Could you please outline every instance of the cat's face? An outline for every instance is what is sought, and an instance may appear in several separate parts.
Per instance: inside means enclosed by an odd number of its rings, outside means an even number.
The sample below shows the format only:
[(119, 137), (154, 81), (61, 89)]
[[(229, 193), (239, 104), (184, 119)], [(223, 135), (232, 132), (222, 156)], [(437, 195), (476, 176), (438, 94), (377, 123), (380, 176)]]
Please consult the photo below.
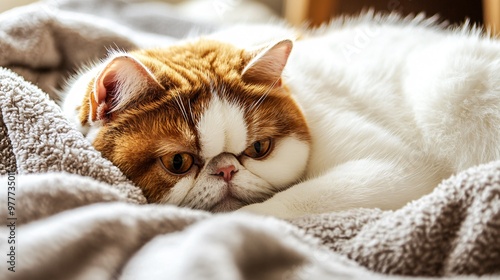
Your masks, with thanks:
[(284, 41), (258, 52), (247, 52), (219, 42), (201, 40), (197, 42), (163, 49), (146, 50), (114, 55), (101, 65), (98, 74), (88, 86), (86, 98), (79, 110), (82, 126), (91, 126), (95, 134), (92, 145), (124, 172), (131, 180), (141, 187), (149, 202), (172, 204), (217, 212), (234, 210), (247, 204), (262, 201), (295, 182), (303, 175), (308, 160), (310, 136), (303, 114), (285, 87), (281, 85), (281, 74), (293, 44), (289, 41)]

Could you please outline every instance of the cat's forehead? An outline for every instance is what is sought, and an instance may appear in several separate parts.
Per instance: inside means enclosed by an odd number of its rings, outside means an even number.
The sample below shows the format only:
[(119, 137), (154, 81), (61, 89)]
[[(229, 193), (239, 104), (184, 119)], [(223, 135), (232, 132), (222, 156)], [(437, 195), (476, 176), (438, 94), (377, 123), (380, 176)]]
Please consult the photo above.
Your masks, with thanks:
[(167, 87), (173, 85), (178, 87), (187, 86), (192, 87), (207, 86), (215, 80), (226, 79), (237, 79), (240, 75), (244, 67), (251, 58), (250, 54), (243, 50), (222, 42), (202, 39), (192, 43), (177, 45), (166, 48), (139, 50), (133, 53), (134, 56), (147, 66), (156, 77)]

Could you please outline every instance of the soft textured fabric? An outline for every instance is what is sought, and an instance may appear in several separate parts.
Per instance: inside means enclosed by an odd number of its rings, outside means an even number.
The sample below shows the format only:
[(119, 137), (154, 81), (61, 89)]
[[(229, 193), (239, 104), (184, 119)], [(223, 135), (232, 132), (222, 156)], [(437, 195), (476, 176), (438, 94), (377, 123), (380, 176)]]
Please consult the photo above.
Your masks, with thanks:
[(488, 164), (472, 168), (444, 181), (430, 194), (416, 201), (410, 203), (403, 208), (393, 212), (384, 212), (371, 209), (362, 209), (302, 218), (292, 222), (321, 239), (324, 245), (376, 271), (394, 274), (417, 275), (430, 275), (481, 274), (500, 273), (500, 161)]
[[(59, 108), (46, 93), (61, 85), (64, 77), (78, 65), (106, 53), (106, 48), (134, 48), (138, 39), (163, 37), (160, 32), (153, 37), (101, 18), (37, 4), (0, 15), (0, 65), (16, 72), (24, 78), (5, 68), (0, 69), (0, 187), (0, 218), (16, 217), (16, 272), (9, 271), (6, 254), (12, 245), (6, 242), (11, 230), (7, 227), (0, 228), (2, 260), (0, 267), (2, 279), (335, 279), (366, 279), (399, 278), (403, 275), (452, 277), (475, 278), (479, 275), (489, 275), (493, 278), (500, 278), (500, 161), (467, 170), (445, 181), (430, 194), (396, 211), (382, 211), (375, 209), (359, 209), (305, 217), (288, 221), (236, 213), (213, 215), (205, 212), (160, 205), (146, 205), (140, 190), (126, 179), (119, 169), (103, 158), (63, 117)], [(7, 172), (16, 172), (15, 213), (10, 213), (7, 206)], [(148, 11), (144, 10), (134, 16), (135, 21), (148, 20)], [(164, 43), (174, 40), (164, 36)]]

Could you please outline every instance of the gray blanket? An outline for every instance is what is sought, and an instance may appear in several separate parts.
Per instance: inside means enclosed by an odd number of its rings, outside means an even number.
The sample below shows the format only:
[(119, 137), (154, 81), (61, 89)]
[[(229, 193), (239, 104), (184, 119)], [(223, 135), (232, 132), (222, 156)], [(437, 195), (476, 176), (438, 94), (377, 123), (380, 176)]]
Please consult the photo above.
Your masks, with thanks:
[[(207, 30), (206, 26), (179, 20), (174, 15), (160, 18), (156, 9), (138, 9), (142, 4), (109, 1), (104, 8), (95, 1), (83, 1), (79, 9), (89, 14), (70, 11), (78, 5), (76, 1), (58, 1), (25, 7), (0, 15), (0, 67), (0, 142), (0, 218), (7, 226), (0, 228), (0, 268), (2, 279), (267, 279), (370, 279), (438, 276), (472, 278), (485, 274), (500, 279), (500, 162), (494, 162), (467, 170), (443, 182), (430, 194), (396, 211), (382, 211), (375, 209), (355, 209), (337, 213), (309, 216), (289, 221), (236, 213), (214, 215), (209, 213), (163, 205), (146, 205), (142, 193), (111, 163), (100, 155), (64, 118), (54, 100), (54, 90), (62, 85), (64, 78), (82, 64), (105, 55), (107, 48), (131, 49), (138, 45), (165, 44), (175, 41), (177, 34), (186, 34), (191, 30)], [(166, 22), (177, 22), (185, 29), (167, 33)], [(94, 10), (99, 10), (101, 16), (89, 15)]]

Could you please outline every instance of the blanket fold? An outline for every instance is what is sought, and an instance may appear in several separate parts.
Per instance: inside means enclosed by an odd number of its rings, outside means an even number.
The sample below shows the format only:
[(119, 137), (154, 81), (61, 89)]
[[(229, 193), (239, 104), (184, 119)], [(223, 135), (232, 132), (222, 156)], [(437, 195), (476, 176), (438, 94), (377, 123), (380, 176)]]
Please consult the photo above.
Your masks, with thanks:
[(500, 162), (493, 163), (472, 168), (445, 181), (430, 194), (419, 199), (394, 212), (388, 211), (384, 212), (370, 209), (348, 211), (304, 218), (292, 222), (323, 240), (325, 245), (338, 252), (342, 253), (376, 271), (394, 274), (434, 276), (438, 275), (485, 274), (499, 273), (500, 267)]
[[(65, 78), (80, 65), (104, 56), (109, 48), (131, 49), (139, 45), (172, 42), (172, 38), (158, 31), (155, 35), (125, 26), (112, 20), (90, 14), (100, 1), (86, 1), (85, 14), (70, 10), (71, 6), (82, 9), (83, 1), (65, 0), (58, 7), (57, 2), (39, 3), (0, 14), (0, 205), (0, 219), (14, 223), (9, 227), (0, 227), (0, 270), (3, 279), (276, 279), (401, 279), (405, 276), (477, 278), (478, 274), (500, 279), (500, 161), (470, 168), (443, 182), (431, 193), (396, 211), (383, 211), (376, 209), (355, 209), (342, 212), (308, 216), (287, 221), (238, 213), (215, 214), (163, 205), (145, 205), (146, 201), (139, 188), (129, 181), (118, 168), (102, 156), (63, 116), (54, 99)], [(132, 19), (151, 24), (150, 13), (145, 9), (136, 11)], [(114, 9), (124, 9), (128, 2), (115, 0), (121, 4), (107, 6), (106, 14), (113, 14)], [(201, 26), (182, 22), (185, 35)], [(6, 186), (14, 179), (17, 188), (8, 190)], [(11, 197), (15, 198), (14, 208), (6, 208)], [(11, 235), (16, 243), (6, 242)], [(14, 262), (8, 255), (14, 251)]]

